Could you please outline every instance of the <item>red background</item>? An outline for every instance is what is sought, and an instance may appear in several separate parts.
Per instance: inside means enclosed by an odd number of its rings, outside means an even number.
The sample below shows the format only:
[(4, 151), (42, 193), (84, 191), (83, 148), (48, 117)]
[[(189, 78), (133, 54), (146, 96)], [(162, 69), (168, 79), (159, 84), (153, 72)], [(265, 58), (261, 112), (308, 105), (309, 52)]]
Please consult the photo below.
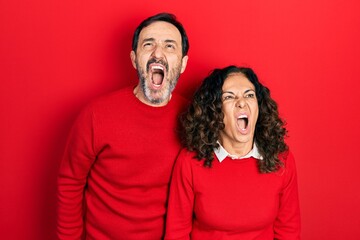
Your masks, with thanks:
[(304, 240), (360, 239), (360, 175), (359, 139), (360, 71), (360, 2), (356, 0), (252, 1), (235, 0), (179, 1), (130, 1), (100, 0), (77, 1), (61, 0), (0, 0), (0, 178), (0, 239), (55, 239), (55, 198), (56, 176), (66, 137), (75, 117), (83, 105), (93, 98), (137, 81), (136, 74), (131, 65), (129, 56), (133, 31), (143, 18), (161, 11), (168, 11), (176, 14), (187, 30), (190, 40), (190, 48), (188, 66), (175, 90), (190, 97), (198, 84), (214, 67), (223, 67), (230, 64), (245, 65), (254, 68), (261, 80), (271, 88), (273, 97), (279, 102), (281, 115), (288, 121), (289, 137), (288, 142), (297, 160), (303, 231), (302, 236)]

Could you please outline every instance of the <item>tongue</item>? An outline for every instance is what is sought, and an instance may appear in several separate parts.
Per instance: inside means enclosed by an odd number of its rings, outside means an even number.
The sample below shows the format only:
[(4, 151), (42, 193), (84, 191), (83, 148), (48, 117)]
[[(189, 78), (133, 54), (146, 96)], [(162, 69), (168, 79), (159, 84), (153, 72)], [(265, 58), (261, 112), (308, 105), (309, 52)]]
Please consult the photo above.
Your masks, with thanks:
[(156, 85), (161, 85), (163, 80), (163, 75), (159, 73), (154, 73), (152, 77), (153, 83)]
[(245, 119), (238, 119), (238, 124), (241, 129), (246, 129), (246, 123)]

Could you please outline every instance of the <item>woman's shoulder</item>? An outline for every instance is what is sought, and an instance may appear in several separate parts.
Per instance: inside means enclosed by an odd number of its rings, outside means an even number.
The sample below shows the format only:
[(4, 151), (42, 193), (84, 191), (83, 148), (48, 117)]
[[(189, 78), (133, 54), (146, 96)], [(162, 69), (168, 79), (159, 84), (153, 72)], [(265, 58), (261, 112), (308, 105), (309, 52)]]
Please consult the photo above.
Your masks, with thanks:
[(192, 151), (186, 148), (182, 148), (180, 152), (178, 157), (177, 162), (181, 162), (182, 164), (195, 165), (202, 165), (204, 160), (202, 159), (198, 159), (195, 151)]
[(291, 150), (289, 149), (279, 154), (279, 158), (285, 165), (288, 162), (293, 162), (294, 160), (294, 156)]
[(282, 169), (286, 171), (284, 172), (289, 172), (296, 171), (295, 159), (293, 153), (289, 149), (279, 154), (279, 158), (283, 165)]

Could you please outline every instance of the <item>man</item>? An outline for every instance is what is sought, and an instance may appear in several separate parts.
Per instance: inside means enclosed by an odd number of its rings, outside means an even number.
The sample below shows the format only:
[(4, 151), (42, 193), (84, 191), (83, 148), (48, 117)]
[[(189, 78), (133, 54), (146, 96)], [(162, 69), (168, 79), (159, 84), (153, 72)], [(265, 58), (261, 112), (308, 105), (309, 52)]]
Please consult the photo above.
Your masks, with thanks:
[(181, 73), (185, 70), (188, 58), (187, 54), (189, 46), (187, 36), (183, 27), (176, 19), (174, 15), (163, 13), (147, 18), (139, 25), (134, 34), (131, 55), (131, 61), (138, 74), (139, 82), (137, 86), (123, 89), (98, 99), (87, 106), (78, 117), (71, 132), (60, 168), (58, 180), (58, 211), (57, 232), (59, 239), (112, 239), (141, 240), (162, 239), (164, 232), (164, 222), (169, 181), (174, 161), (180, 149), (180, 145), (176, 134), (177, 116), (184, 108), (187, 102), (184, 98), (172, 93)]

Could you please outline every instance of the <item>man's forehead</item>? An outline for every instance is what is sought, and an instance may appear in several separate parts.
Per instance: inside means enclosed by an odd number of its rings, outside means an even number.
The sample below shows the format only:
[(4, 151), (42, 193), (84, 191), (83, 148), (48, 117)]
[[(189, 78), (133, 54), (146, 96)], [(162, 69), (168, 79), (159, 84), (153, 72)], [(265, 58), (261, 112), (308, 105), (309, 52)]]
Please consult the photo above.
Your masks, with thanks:
[(156, 39), (166, 40), (181, 41), (181, 35), (178, 29), (172, 24), (167, 22), (161, 21), (156, 21), (148, 26), (143, 28), (140, 33), (140, 38), (143, 39), (151, 39), (158, 40)]

